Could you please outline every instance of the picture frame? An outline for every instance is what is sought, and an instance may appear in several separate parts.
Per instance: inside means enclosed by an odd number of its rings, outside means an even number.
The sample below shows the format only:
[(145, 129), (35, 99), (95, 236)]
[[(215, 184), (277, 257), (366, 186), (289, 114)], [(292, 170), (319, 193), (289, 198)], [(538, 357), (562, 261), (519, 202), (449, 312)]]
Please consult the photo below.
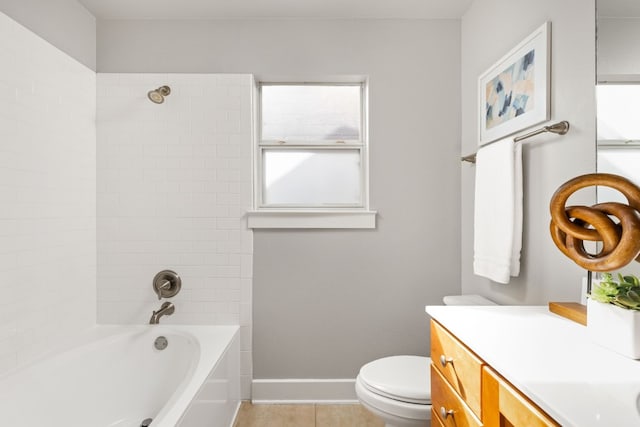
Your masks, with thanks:
[(484, 145), (550, 119), (550, 74), (551, 52), (551, 22), (545, 22), (481, 75), (478, 80), (479, 100), (479, 146)]

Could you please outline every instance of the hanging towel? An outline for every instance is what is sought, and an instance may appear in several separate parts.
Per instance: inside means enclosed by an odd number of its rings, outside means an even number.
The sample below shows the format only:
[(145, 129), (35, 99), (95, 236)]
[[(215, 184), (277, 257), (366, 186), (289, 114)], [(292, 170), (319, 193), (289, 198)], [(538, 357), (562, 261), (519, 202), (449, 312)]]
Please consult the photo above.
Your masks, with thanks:
[(475, 203), (474, 216), (474, 273), (500, 283), (507, 284), (511, 277), (518, 276), (520, 268), (520, 255), (522, 244), (522, 160), (521, 144), (513, 142), (510, 137), (480, 148), (476, 157)]

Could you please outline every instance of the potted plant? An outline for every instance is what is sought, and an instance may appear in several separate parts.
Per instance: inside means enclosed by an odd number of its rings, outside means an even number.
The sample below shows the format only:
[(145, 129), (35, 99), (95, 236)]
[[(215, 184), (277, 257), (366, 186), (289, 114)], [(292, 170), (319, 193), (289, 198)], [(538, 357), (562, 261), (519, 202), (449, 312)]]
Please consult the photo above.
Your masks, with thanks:
[(618, 274), (619, 282), (614, 281), (612, 273), (604, 273), (600, 282), (594, 286), (589, 297), (593, 300), (603, 303), (609, 303), (625, 309), (636, 310), (640, 310), (640, 279), (632, 275), (625, 276)]
[(618, 274), (617, 282), (611, 273), (604, 273), (600, 282), (593, 285), (587, 304), (588, 309), (587, 326), (588, 332), (594, 342), (633, 359), (640, 359), (640, 280), (635, 276)]

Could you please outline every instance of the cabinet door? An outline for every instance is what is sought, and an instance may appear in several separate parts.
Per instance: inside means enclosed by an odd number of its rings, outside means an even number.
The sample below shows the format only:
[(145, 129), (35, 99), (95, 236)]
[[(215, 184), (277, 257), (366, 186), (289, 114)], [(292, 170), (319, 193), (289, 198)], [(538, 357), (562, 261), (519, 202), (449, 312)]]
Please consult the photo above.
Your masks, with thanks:
[(482, 388), (482, 405), (483, 423), (485, 427), (557, 427), (561, 426), (557, 423), (495, 372), (491, 369), (485, 366), (483, 369)]

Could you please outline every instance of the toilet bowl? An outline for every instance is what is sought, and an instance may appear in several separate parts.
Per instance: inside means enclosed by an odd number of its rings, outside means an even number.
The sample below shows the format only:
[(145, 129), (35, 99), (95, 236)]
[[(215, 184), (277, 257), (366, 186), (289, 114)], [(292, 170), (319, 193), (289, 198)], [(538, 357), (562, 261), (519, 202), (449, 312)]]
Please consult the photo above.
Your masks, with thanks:
[[(431, 422), (430, 368), (431, 359), (427, 357), (406, 356), (391, 356), (375, 360), (364, 365), (357, 376), (355, 386), (357, 396), (362, 405), (385, 422), (385, 427), (427, 427)], [(445, 305), (496, 305), (492, 301), (477, 295), (463, 295), (461, 296), (448, 296), (444, 298)]]
[(429, 377), (429, 358), (417, 356), (392, 356), (372, 361), (363, 366), (356, 380), (356, 393), (362, 405), (370, 411), (385, 421), (387, 427), (420, 427), (427, 426), (431, 416), (430, 384)]

